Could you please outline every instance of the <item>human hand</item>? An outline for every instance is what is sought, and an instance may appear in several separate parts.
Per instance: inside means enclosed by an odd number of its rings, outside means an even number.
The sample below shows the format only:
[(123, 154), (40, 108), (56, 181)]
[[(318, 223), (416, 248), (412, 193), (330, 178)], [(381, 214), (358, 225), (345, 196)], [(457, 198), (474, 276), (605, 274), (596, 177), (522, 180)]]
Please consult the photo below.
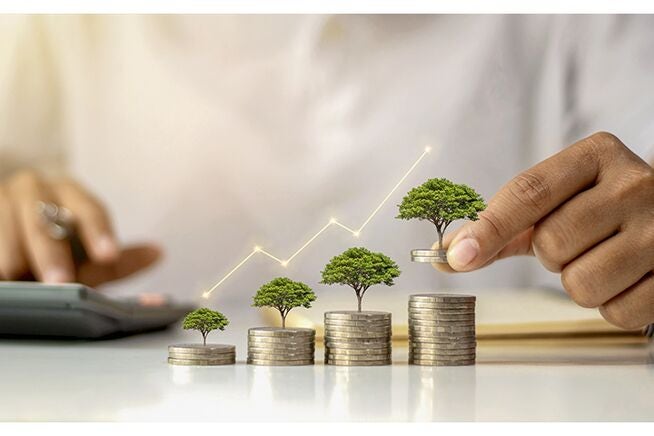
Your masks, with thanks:
[(612, 324), (627, 329), (633, 329), (654, 322), (654, 172), (653, 168), (638, 157), (613, 135), (601, 132), (580, 141), (522, 173), (510, 181), (491, 199), (486, 210), (479, 214), (480, 220), (468, 223), (445, 239), (449, 267), (435, 266), (439, 270), (470, 271), (484, 267), (499, 259), (517, 255), (534, 255), (548, 270), (560, 273), (563, 287), (578, 305), (590, 308), (598, 307), (603, 317)]
[[(50, 181), (33, 171), (23, 170), (0, 182), (0, 280), (23, 280), (35, 278), (42, 282), (57, 283), (77, 281), (92, 286), (128, 276), (153, 264), (160, 256), (160, 251), (154, 246), (147, 244), (120, 249), (105, 207), (82, 187), (69, 179)], [(72, 211), (75, 226), (88, 257), (81, 265), (75, 265), (69, 241), (52, 239), (37, 210), (38, 202), (51, 202)]]

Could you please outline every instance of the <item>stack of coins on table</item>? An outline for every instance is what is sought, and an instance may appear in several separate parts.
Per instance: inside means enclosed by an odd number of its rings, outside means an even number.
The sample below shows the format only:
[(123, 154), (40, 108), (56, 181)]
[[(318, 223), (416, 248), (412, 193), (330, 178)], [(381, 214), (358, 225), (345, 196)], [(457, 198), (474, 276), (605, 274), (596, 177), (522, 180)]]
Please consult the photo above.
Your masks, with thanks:
[(409, 363), (418, 365), (445, 366), (471, 365), (475, 363), (476, 355), (475, 308), (476, 297), (471, 295), (443, 294), (412, 294), (409, 299)]
[(374, 312), (338, 311), (338, 312), (325, 312), (325, 363), (329, 365), (354, 366), (370, 366), (389, 365), (392, 361), (391, 357), (392, 353), (391, 339), (392, 333), (391, 314), (387, 312)]
[(285, 328), (260, 327), (248, 329), (248, 354), (247, 363), (255, 365), (286, 366), (313, 365), (315, 353), (315, 330), (306, 328)]
[(191, 365), (202, 366), (230, 365), (235, 363), (235, 346), (231, 345), (213, 344), (201, 345), (203, 344), (180, 344), (178, 345), (170, 345), (168, 348), (169, 354), (168, 363), (175, 365), (183, 365), (187, 366)]

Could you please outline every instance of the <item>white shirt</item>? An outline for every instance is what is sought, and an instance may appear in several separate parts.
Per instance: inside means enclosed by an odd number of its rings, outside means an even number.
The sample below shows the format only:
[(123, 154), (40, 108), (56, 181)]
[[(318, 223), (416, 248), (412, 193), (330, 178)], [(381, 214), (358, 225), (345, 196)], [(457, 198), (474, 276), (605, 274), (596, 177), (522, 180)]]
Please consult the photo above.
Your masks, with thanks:
[(510, 259), (475, 273), (446, 275), (409, 260), (410, 249), (429, 247), (437, 235), (429, 223), (394, 220), (403, 192), (431, 177), (443, 177), (472, 186), (488, 199), (513, 175), (597, 129), (611, 131), (643, 157), (649, 157), (654, 138), (654, 18), (646, 16), (171, 16), (3, 17), (0, 32), (0, 167), (33, 166), (54, 168), (63, 166), (109, 205), (122, 241), (156, 240), (165, 248), (166, 258), (157, 268), (132, 280), (111, 286), (124, 292), (157, 291), (195, 300), (258, 245), (284, 260), (333, 216), (352, 228), (359, 227), (429, 143), (435, 147), (371, 221), (358, 240), (335, 226), (324, 232), (285, 269), (264, 256), (255, 256), (211, 296), (221, 302), (249, 300), (259, 286), (279, 274), (307, 282), (321, 296), (337, 295), (353, 299), (349, 291), (319, 286), (320, 270), (331, 257), (356, 244), (387, 253), (404, 272), (393, 289), (372, 290), (369, 294), (559, 284), (558, 276), (546, 272), (533, 258)]

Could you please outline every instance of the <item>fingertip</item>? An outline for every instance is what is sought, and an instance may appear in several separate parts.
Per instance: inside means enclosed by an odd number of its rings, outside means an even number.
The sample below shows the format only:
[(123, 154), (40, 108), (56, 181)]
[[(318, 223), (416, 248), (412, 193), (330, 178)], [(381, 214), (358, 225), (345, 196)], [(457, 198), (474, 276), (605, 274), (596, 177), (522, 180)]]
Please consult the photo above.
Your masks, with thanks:
[(440, 272), (449, 273), (454, 273), (456, 272), (449, 264), (445, 263), (431, 263), (432, 267), (436, 270)]
[(54, 284), (66, 283), (73, 282), (74, 278), (72, 272), (60, 267), (55, 267), (47, 269), (43, 272), (41, 280), (45, 283)]
[(480, 246), (477, 240), (468, 237), (459, 241), (455, 241), (448, 251), (447, 256), (448, 262), (452, 269), (456, 271), (466, 271), (472, 269), (474, 261), (478, 258), (480, 250)]
[(118, 244), (112, 236), (108, 235), (101, 235), (96, 239), (92, 245), (92, 252), (94, 259), (99, 262), (109, 263), (117, 260), (119, 256), (119, 249)]

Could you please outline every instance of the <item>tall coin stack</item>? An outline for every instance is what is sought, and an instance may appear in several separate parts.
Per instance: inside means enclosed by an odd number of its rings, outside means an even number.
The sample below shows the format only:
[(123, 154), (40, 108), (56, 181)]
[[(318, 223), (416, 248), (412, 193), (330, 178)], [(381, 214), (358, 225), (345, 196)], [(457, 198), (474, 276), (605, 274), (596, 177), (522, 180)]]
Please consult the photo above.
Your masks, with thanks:
[(417, 365), (438, 366), (450, 366), (471, 365), (475, 363), (476, 355), (475, 309), (476, 297), (471, 295), (445, 294), (421, 294), (411, 295), (409, 299), (408, 315), (409, 323), (409, 363)]
[(315, 352), (315, 330), (306, 328), (287, 328), (260, 327), (248, 329), (248, 354), (247, 363), (255, 365), (284, 366), (313, 365)]
[(178, 345), (170, 345), (168, 348), (169, 354), (168, 363), (175, 365), (196, 366), (205, 366), (230, 365), (235, 363), (235, 346), (231, 345), (213, 344), (201, 345), (203, 344), (180, 344)]
[(335, 311), (324, 313), (325, 333), (324, 337), (325, 347), (325, 363), (329, 365), (352, 366), (378, 366), (391, 364), (392, 349), (391, 340), (392, 332), (391, 313), (385, 312), (361, 311)]

